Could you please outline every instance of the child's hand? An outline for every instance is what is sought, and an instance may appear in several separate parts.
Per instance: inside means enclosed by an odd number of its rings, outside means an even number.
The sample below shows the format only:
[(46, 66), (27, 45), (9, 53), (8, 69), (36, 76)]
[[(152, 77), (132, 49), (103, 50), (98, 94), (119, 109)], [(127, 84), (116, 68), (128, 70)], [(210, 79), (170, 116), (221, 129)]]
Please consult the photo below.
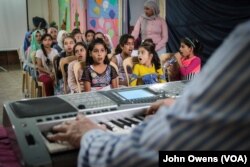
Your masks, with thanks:
[(177, 60), (180, 60), (182, 56), (181, 55), (178, 51), (174, 56), (175, 56)]

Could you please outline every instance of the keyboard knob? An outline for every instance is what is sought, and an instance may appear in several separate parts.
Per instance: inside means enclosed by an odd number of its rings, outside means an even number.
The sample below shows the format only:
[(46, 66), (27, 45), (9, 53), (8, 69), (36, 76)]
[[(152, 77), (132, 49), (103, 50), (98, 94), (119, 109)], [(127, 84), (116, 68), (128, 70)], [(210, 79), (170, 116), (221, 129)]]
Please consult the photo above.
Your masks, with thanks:
[(86, 108), (85, 105), (81, 104), (79, 106), (78, 104), (78, 109), (85, 109)]

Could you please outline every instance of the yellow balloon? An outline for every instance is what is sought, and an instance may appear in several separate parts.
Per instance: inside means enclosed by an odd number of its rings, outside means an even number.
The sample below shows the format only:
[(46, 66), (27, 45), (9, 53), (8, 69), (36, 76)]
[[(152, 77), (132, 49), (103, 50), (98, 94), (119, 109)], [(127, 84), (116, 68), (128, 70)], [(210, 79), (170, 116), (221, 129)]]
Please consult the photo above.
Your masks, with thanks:
[(100, 14), (100, 8), (99, 7), (95, 7), (93, 10), (94, 13), (99, 16)]

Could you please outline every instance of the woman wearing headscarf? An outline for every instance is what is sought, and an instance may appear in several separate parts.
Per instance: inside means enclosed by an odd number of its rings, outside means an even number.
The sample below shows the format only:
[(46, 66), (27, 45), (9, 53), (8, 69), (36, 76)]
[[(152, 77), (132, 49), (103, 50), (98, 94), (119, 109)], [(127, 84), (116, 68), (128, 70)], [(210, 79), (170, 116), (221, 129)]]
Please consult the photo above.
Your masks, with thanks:
[(133, 31), (132, 35), (135, 39), (138, 38), (139, 34), (141, 34), (142, 41), (146, 39), (151, 38), (156, 45), (155, 51), (156, 50), (159, 56), (164, 53), (166, 53), (166, 44), (168, 40), (168, 30), (167, 25), (165, 20), (159, 16), (160, 11), (158, 6), (156, 2), (152, 0), (149, 0), (144, 3), (144, 14), (141, 15), (137, 21)]
[(57, 44), (56, 44), (52, 47), (58, 51), (58, 53), (61, 53), (63, 50), (63, 39), (66, 35), (68, 33), (64, 30), (60, 30), (58, 33), (57, 38)]
[(31, 35), (31, 41), (30, 45), (25, 54), (27, 58), (27, 63), (29, 64), (24, 63), (24, 70), (29, 72), (32, 77), (35, 78), (36, 78), (36, 76), (34, 68), (30, 67), (30, 64), (35, 64), (35, 55), (37, 50), (41, 49), (41, 37), (43, 34), (42, 30), (38, 30), (40, 29), (33, 31)]
[(36, 30), (32, 33), (31, 37), (31, 41), (30, 48), (27, 52), (28, 58), (28, 62), (33, 63), (34, 63), (34, 60), (35, 56), (34, 56), (37, 50), (41, 49), (41, 38), (43, 34), (43, 31), (39, 29), (40, 30)]
[(30, 45), (31, 39), (31, 37), (32, 31), (27, 31), (29, 32), (26, 32), (24, 41), (23, 46), (23, 51), (26, 52), (26, 51)]

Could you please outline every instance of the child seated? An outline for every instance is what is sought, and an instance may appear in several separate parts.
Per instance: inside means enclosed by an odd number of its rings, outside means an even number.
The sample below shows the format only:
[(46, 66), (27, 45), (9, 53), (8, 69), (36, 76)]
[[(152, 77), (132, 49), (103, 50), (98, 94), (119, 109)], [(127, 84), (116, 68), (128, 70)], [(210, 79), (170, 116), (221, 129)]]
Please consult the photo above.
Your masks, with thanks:
[(122, 35), (117, 46), (115, 50), (115, 56), (113, 56), (111, 61), (115, 63), (117, 65), (119, 72), (119, 85), (129, 86), (127, 84), (127, 82), (126, 75), (123, 66), (123, 62), (127, 57), (131, 57), (132, 51), (133, 53), (134, 45), (134, 37), (128, 34), (123, 34), (125, 35)]
[[(77, 42), (73, 49), (73, 52), (74, 54), (77, 58), (77, 60), (75, 60), (69, 63), (68, 70), (68, 85), (70, 89), (71, 93), (74, 93), (78, 92), (78, 88), (77, 83), (74, 72), (74, 67), (75, 63), (80, 62), (84, 62), (86, 61), (86, 57), (87, 49), (86, 45), (81, 42)], [(81, 76), (83, 71), (81, 69), (81, 73), (80, 77)], [(83, 87), (82, 90), (83, 92)]]
[[(141, 84), (148, 84), (161, 83), (166, 82), (165, 76), (161, 67), (161, 65), (160, 60), (156, 51), (155, 50), (155, 45), (151, 39), (146, 39), (141, 45), (138, 50), (138, 56), (139, 64), (135, 64), (132, 74), (130, 78), (130, 84), (131, 86), (135, 86)], [(142, 83), (137, 83), (138, 79), (141, 79)]]
[(84, 83), (84, 91), (89, 92), (87, 91), (96, 90), (101, 90), (113, 88), (117, 88), (118, 86), (117, 79), (118, 75), (116, 71), (109, 63), (107, 52), (108, 49), (105, 43), (102, 39), (96, 39), (89, 45), (88, 50), (88, 54), (86, 63), (88, 64), (85, 68), (83, 73), (82, 80)]
[(201, 59), (197, 56), (200, 51), (202, 50), (202, 46), (198, 40), (186, 37), (186, 38), (181, 39), (181, 43), (179, 51), (175, 55), (175, 57), (180, 67), (180, 71), (181, 77), (183, 80), (188, 80), (192, 79), (195, 75), (199, 73), (201, 69)]
[(36, 56), (37, 66), (39, 72), (39, 76), (38, 80), (44, 83), (45, 88), (46, 96), (50, 96), (54, 95), (54, 83), (55, 75), (53, 70), (52, 61), (55, 56), (58, 55), (57, 49), (51, 48), (53, 38), (52, 37), (50, 34), (43, 34), (41, 41), (42, 39), (41, 49), (36, 52)]

